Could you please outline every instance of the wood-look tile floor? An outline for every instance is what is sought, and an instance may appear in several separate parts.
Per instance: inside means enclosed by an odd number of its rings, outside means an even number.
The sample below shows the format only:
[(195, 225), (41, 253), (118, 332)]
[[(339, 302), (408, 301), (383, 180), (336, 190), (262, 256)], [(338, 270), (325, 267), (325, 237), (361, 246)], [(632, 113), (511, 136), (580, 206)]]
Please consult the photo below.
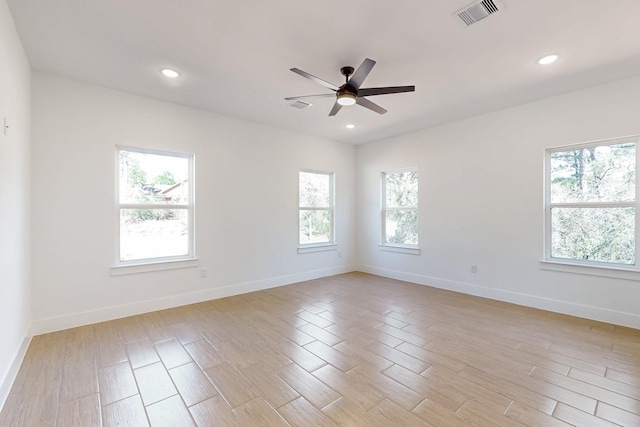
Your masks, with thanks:
[(640, 331), (541, 311), (359, 273), (352, 273), (131, 317), (34, 337), (0, 418), (1, 426), (289, 426), (597, 426), (640, 426)]

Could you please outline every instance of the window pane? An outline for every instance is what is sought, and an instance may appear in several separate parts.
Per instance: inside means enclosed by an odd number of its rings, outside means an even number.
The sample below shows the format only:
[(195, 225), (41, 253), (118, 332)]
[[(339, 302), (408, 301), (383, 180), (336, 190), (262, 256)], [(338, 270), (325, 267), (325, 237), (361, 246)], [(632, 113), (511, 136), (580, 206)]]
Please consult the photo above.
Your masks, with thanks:
[(185, 158), (165, 155), (152, 154), (119, 150), (119, 177), (120, 181), (119, 190), (120, 203), (188, 204), (188, 188), (189, 160)]
[(635, 264), (635, 217), (634, 208), (552, 208), (551, 213), (552, 234), (551, 239), (551, 257), (580, 260), (590, 260), (604, 262), (624, 264)]
[(302, 210), (301, 208), (299, 215), (299, 235), (300, 233), (299, 242), (300, 244), (321, 243), (326, 243), (331, 241), (330, 234), (330, 214), (328, 210)]
[(391, 243), (417, 245), (418, 243), (418, 210), (404, 210), (400, 211), (388, 210), (385, 213), (385, 243)]
[(418, 207), (418, 171), (405, 171), (407, 172), (385, 174), (385, 207), (391, 208), (404, 207)]
[(299, 179), (299, 207), (314, 207), (329, 208), (331, 195), (330, 190), (330, 183), (331, 177), (329, 174), (325, 174), (305, 172), (300, 172)]
[(146, 209), (142, 210), (126, 209), (120, 209), (120, 261), (127, 261), (151, 258), (179, 256), (187, 256), (189, 252), (188, 229), (188, 211), (184, 209)]
[(626, 143), (614, 145), (606, 145), (569, 151), (551, 153), (550, 169), (551, 203), (635, 201), (635, 143)]

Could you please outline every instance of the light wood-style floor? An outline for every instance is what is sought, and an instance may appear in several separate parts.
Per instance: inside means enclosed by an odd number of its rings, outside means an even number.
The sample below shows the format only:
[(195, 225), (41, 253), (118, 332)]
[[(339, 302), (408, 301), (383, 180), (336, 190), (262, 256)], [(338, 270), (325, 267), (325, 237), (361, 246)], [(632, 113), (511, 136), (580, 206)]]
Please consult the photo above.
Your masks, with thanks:
[(34, 338), (0, 418), (1, 426), (232, 426), (526, 426), (640, 426), (640, 331), (536, 310), (359, 273), (353, 273), (42, 335)]

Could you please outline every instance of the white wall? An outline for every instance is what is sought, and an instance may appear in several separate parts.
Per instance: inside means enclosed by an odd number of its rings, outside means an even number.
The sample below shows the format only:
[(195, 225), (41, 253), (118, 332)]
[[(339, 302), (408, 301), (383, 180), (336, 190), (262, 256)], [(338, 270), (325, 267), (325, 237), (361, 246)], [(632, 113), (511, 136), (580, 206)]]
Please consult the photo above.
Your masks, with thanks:
[[(30, 68), (5, 0), (0, 0), (0, 196), (2, 201), (0, 206), (0, 338), (2, 343), (0, 347), (0, 407), (3, 405), (29, 341), (30, 311), (29, 262), (29, 222), (30, 208), (29, 196), (30, 114)], [(4, 116), (8, 119), (9, 133), (6, 137), (2, 128)]]
[[(358, 249), (360, 269), (378, 274), (547, 309), (623, 324), (640, 328), (640, 281), (616, 279), (544, 270), (539, 267), (543, 254), (543, 164), (545, 148), (609, 138), (640, 134), (640, 78), (633, 78), (524, 105), (434, 128), (358, 147), (357, 158), (358, 184)], [(419, 170), (420, 222), (420, 245), (422, 252), (419, 256), (378, 251), (377, 246), (380, 240), (380, 171), (417, 165)], [(477, 275), (470, 272), (471, 264), (479, 265)]]
[[(33, 297), (34, 332), (38, 333), (130, 314), (279, 285), (352, 270), (355, 263), (355, 147), (137, 96), (37, 72), (33, 76), (33, 163), (32, 167)], [(108, 269), (113, 265), (116, 228), (114, 218), (115, 144), (194, 153), (196, 177), (196, 240), (200, 267), (111, 277)], [(297, 211), (298, 173), (301, 168), (335, 172), (336, 186), (338, 251), (297, 255)], [(208, 278), (200, 278), (200, 268), (207, 268)]]
[[(552, 271), (541, 270), (543, 223), (543, 164), (545, 148), (640, 133), (640, 78), (625, 80), (374, 143), (354, 147), (111, 90), (37, 72), (33, 78), (32, 232), (34, 329), (36, 333), (303, 280), (354, 269), (571, 314), (640, 327), (640, 282)], [(198, 268), (113, 277), (108, 274), (114, 258), (114, 146), (120, 144), (196, 153), (197, 237), (200, 267), (208, 269), (209, 277), (201, 280)], [(379, 251), (380, 171), (416, 166), (420, 172), (420, 233), (422, 253), (418, 256)], [(307, 169), (336, 171), (339, 251), (300, 255), (296, 253), (297, 171)], [(471, 263), (479, 266), (476, 275), (470, 272)]]

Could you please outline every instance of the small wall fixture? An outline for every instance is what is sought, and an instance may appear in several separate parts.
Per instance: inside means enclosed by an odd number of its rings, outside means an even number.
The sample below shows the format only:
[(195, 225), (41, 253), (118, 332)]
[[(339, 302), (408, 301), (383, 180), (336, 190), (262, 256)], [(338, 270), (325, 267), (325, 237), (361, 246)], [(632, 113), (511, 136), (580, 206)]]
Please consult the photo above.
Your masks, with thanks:
[(162, 69), (160, 71), (165, 77), (172, 78), (176, 78), (180, 76), (180, 73), (172, 69), (166, 68)]
[(351, 129), (355, 128), (355, 125), (354, 124), (348, 124), (345, 126), (347, 129)]

